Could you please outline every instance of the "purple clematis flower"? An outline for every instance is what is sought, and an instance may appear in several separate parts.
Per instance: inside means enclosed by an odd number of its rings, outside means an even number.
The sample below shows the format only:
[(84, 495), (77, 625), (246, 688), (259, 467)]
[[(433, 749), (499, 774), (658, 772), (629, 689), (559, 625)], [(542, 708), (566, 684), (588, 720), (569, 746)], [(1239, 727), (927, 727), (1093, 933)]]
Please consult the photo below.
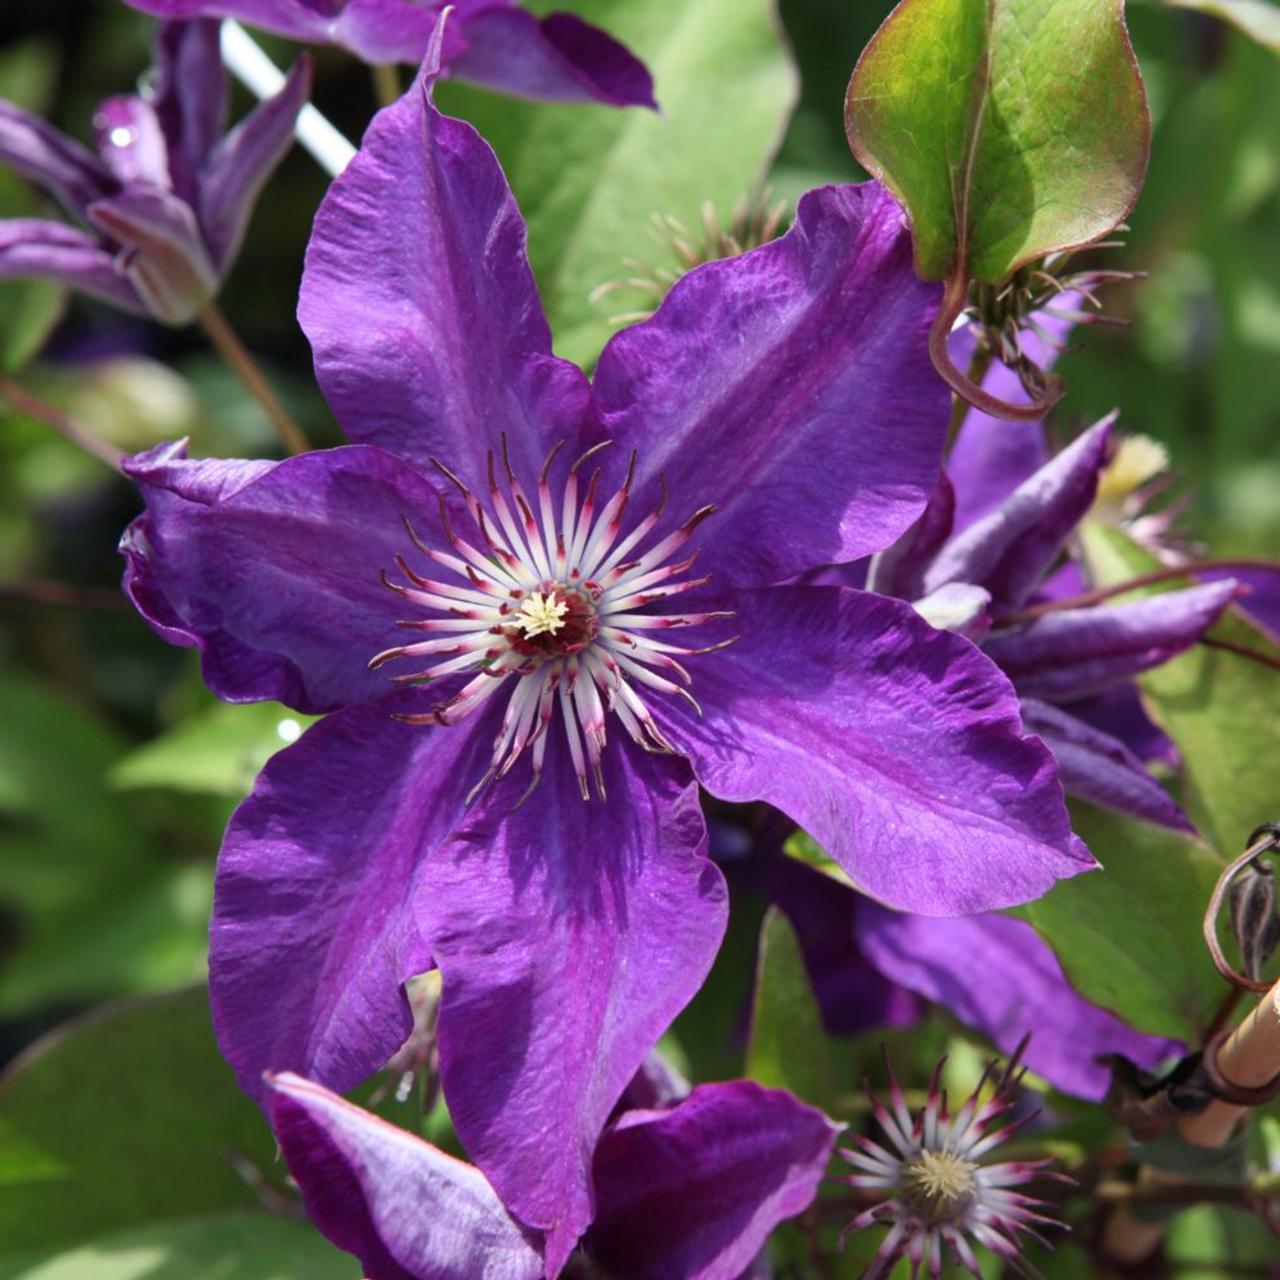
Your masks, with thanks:
[(234, 18), (254, 27), (306, 43), (340, 45), (370, 64), (421, 63), (443, 10), (451, 8), (441, 52), (441, 76), (456, 77), (511, 96), (547, 101), (597, 102), (616, 107), (639, 106), (657, 109), (651, 76), (643, 63), (608, 33), (570, 13), (554, 13), (538, 19), (515, 0), (126, 0), (134, 7), (163, 18)]
[(1137, 705), (1132, 677), (1172, 658), (1198, 641), (1240, 591), (1233, 579), (1136, 600), (1121, 598), (1073, 607), (1072, 598), (1086, 586), (1074, 561), (1059, 567), (1060, 557), (1078, 523), (1089, 511), (1106, 461), (1110, 420), (1104, 420), (1022, 480), (999, 502), (957, 529), (956, 513), (971, 476), (989, 493), (994, 485), (985, 456), (969, 450), (950, 466), (922, 517), (895, 545), (872, 561), (867, 580), (869, 588), (912, 601), (926, 619), (973, 639), (1010, 677), (1021, 698), (1023, 718), (1053, 750), (1066, 790), (1087, 800), (1174, 828), (1191, 830), (1188, 819), (1143, 763), (1160, 752), (1158, 736)]
[(525, 227), (494, 155), (473, 129), (434, 110), (431, 58), (421, 83), (378, 118), (318, 212), (299, 305), (323, 391), (355, 445), (276, 462), (192, 461), (169, 445), (128, 462), (149, 506), (124, 537), (127, 592), (161, 636), (201, 648), (206, 681), (228, 700), (274, 699), (329, 716), (269, 764), (230, 825), (221, 854), (211, 941), (212, 1001), (222, 1049), (252, 1092), (266, 1070), (296, 1070), (343, 1089), (382, 1066), (410, 1030), (403, 982), (435, 965), (443, 976), (438, 1045), (443, 1085), (461, 1141), (517, 1219), (546, 1232), (557, 1264), (592, 1216), (589, 1161), (603, 1123), (645, 1053), (701, 984), (725, 927), (724, 880), (709, 858), (695, 780), (726, 801), (766, 798), (814, 833), (869, 894), (916, 911), (954, 914), (1028, 900), (1095, 863), (1071, 830), (1051, 755), (1021, 728), (1010, 685), (974, 645), (924, 623), (909, 605), (869, 593), (783, 584), (811, 566), (868, 554), (892, 541), (917, 517), (935, 483), (949, 406), (924, 349), (939, 290), (915, 280), (903, 213), (879, 186), (826, 188), (805, 196), (790, 234), (750, 254), (690, 272), (651, 319), (612, 338), (591, 387), (578, 369), (554, 356), (525, 253)]
[[(775, 888), (775, 899), (795, 925), (805, 950), (806, 965), (829, 1033), (856, 1034), (882, 1027), (902, 1026), (924, 1014), (923, 1000), (936, 1003), (1009, 1055), (1029, 1036), (1023, 1057), (1028, 1067), (1064, 1093), (1094, 1101), (1104, 1098), (1111, 1072), (1096, 1061), (1099, 1056), (1119, 1053), (1151, 1071), (1185, 1049), (1179, 1042), (1138, 1032), (1110, 1012), (1089, 1002), (1072, 988), (1052, 950), (1026, 922), (992, 912), (957, 918), (927, 917), (887, 910), (819, 869), (768, 850), (754, 859), (761, 882)], [(820, 949), (812, 947), (802, 923), (826, 917), (848, 922), (841, 955), (829, 941)], [(877, 1016), (842, 1026), (842, 1012), (859, 1004)]]
[(238, 252), (259, 191), (290, 145), (294, 124), (310, 90), (310, 59), (299, 59), (281, 90), (223, 136), (227, 87), (219, 56), (217, 22), (162, 23), (156, 34), (150, 88), (141, 95), (114, 97), (102, 103), (93, 120), (99, 156), (11, 103), (0, 99), (0, 161), (49, 191), (84, 228), (36, 218), (0, 220), (0, 277), (39, 276), (57, 280), (128, 311), (147, 314), (168, 325), (186, 325), (216, 293)]
[[(593, 1152), (597, 1213), (578, 1256), (617, 1280), (734, 1280), (746, 1271), (776, 1225), (811, 1205), (841, 1127), (788, 1094), (739, 1081), (701, 1086), (673, 1107), (625, 1110), (610, 1124)], [(271, 1078), (273, 1120), (284, 1155), (315, 1224), (338, 1246), (357, 1255), (369, 1280), (530, 1280), (559, 1274), (562, 1263), (547, 1261), (542, 1238), (513, 1219), (479, 1171), (296, 1075), (285, 1073)]]

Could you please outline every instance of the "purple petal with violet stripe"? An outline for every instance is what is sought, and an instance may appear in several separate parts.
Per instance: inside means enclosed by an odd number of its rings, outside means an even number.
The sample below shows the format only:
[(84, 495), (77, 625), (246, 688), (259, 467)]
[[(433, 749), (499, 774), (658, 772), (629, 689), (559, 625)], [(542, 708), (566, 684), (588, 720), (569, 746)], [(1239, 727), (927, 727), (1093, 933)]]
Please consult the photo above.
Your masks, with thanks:
[(837, 1035), (857, 1035), (874, 1028), (910, 1026), (920, 1019), (921, 1005), (915, 995), (888, 979), (862, 954), (856, 939), (855, 923), (860, 895), (828, 875), (789, 856), (770, 856), (761, 871), (760, 888), (782, 909), (794, 927), (827, 1032)]
[(885, 548), (919, 516), (935, 486), (948, 415), (948, 394), (927, 360), (926, 333), (938, 302), (939, 288), (915, 280), (906, 220), (893, 198), (875, 183), (815, 190), (801, 198), (795, 226), (781, 239), (737, 258), (708, 264), (681, 278), (652, 318), (614, 336), (601, 356), (595, 379), (595, 408), (601, 434), (638, 453), (637, 500), (642, 510), (657, 500), (663, 475), (670, 481), (674, 511), (715, 503), (719, 511), (701, 535), (702, 563), (721, 583), (763, 585), (824, 564), (854, 559)]
[(968, 913), (1028, 901), (1045, 893), (1057, 881), (1097, 865), (1071, 829), (1052, 755), (1038, 739), (1023, 732), (1016, 698), (1005, 676), (970, 642), (928, 626), (907, 604), (869, 593), (831, 588), (782, 587), (724, 594), (717, 605), (737, 612), (722, 631), (742, 634), (736, 645), (693, 661), (693, 691), (705, 713), (701, 718), (671, 698), (653, 705), (672, 741), (693, 760), (700, 782), (716, 796), (729, 801), (767, 800), (807, 830), (865, 892), (895, 907), (936, 915)]
[(261, 1097), (264, 1070), (296, 1070), (342, 1091), (381, 1068), (407, 1037), (413, 1023), (402, 983), (432, 967), (431, 950), (414, 917), (414, 894), (430, 875), (430, 858), (462, 814), (465, 793), (483, 772), (493, 724), (483, 716), (457, 730), (429, 731), (392, 720), (392, 712), (423, 709), (418, 697), (404, 695), (338, 712), (310, 728), (296, 744), (272, 757), (230, 822), (219, 857), (210, 938), (211, 1005), (220, 1046), (247, 1093)]
[(57, 281), (133, 313), (146, 314), (146, 308), (135, 289), (117, 268), (114, 254), (102, 248), (97, 237), (60, 223), (36, 219), (0, 219), (0, 278), (40, 277)]
[(181, 325), (190, 322), (217, 288), (217, 277), (191, 206), (165, 190), (134, 184), (115, 196), (92, 203), (87, 210), (88, 221), (124, 246), (118, 262), (155, 317), (168, 324)]
[(569, 13), (554, 13), (542, 19), (515, 5), (483, 3), (463, 5), (450, 21), (456, 23), (463, 48), (446, 62), (447, 74), (507, 94), (537, 100), (571, 102), (598, 102), (615, 107), (642, 106), (657, 109), (652, 79), (646, 67), (626, 47), (598, 28)]
[(121, 184), (146, 183), (162, 189), (170, 187), (170, 172), (164, 136), (152, 105), (137, 96), (117, 96), (103, 101), (94, 113), (93, 124), (97, 147), (105, 162)]
[[(947, 468), (957, 488), (956, 529), (961, 530), (994, 510), (1022, 483), (1050, 459), (1043, 422), (1013, 423), (970, 409), (965, 417), (948, 458)], [(1035, 314), (1036, 323), (1051, 341), (1047, 342), (1033, 330), (1023, 329), (1019, 340), (1028, 358), (1045, 370), (1051, 369), (1076, 321), (1070, 318), (1041, 312)], [(1023, 405), (1031, 402), (1016, 374), (998, 361), (993, 361), (981, 382), (985, 389), (1006, 402)], [(967, 367), (975, 346), (974, 333), (968, 327), (952, 335), (950, 345), (954, 361), (961, 370)], [(1054, 300), (1054, 309), (1076, 310), (1085, 302), (1082, 296), (1072, 291)]]
[(314, 223), (301, 290), (299, 319), (313, 346), (317, 377), (340, 423), (352, 439), (381, 445), (422, 466), (438, 456), (476, 490), (486, 487), (486, 452), (508, 431), (513, 461), (523, 475), (537, 474), (552, 444), (577, 437), (588, 391), (578, 368), (551, 355), (550, 335), (527, 259), (524, 223), (493, 152), (471, 126), (438, 114), (428, 97), (431, 76), (426, 76), (398, 103), (376, 115), (358, 155), (330, 188)]
[(261, 104), (215, 144), (200, 172), (198, 215), (218, 273), (225, 273), (237, 254), (260, 190), (290, 148), (297, 116), (308, 99), (311, 83), (311, 59), (305, 55), (296, 62), (279, 92)]
[(368, 670), (368, 661), (404, 636), (394, 625), (407, 606), (379, 580), (382, 569), (395, 571), (394, 556), (412, 549), (401, 517), (435, 519), (436, 495), (431, 485), (399, 460), (377, 449), (351, 447), (308, 454), (279, 463), (187, 460), (183, 445), (165, 445), (126, 461), (125, 469), (141, 487), (148, 510), (128, 528), (120, 545), (127, 562), (125, 590), (144, 617), (168, 642), (200, 648), (204, 680), (217, 695), (230, 701), (277, 699), (302, 711), (317, 712), (378, 697), (390, 689), (386, 673)]
[(873, 557), (869, 565), (866, 588), (882, 594), (913, 601), (924, 594), (924, 574), (951, 534), (954, 520), (955, 491), (948, 477), (943, 473), (922, 514), (893, 544)]
[(703, 1085), (672, 1110), (627, 1112), (601, 1139), (594, 1166), (599, 1211), (586, 1241), (587, 1254), (617, 1280), (650, 1280), (658, 1276), (695, 1280), (735, 1280), (750, 1264), (777, 1223), (803, 1212), (814, 1201), (840, 1127), (787, 1092), (763, 1089), (751, 1081)]
[(1024, 625), (993, 633), (984, 641), (983, 650), (1010, 676), (1021, 696), (1057, 702), (1095, 694), (1169, 660), (1198, 641), (1239, 593), (1236, 581), (1230, 580), (1161, 594), (1134, 601), (1048, 613)]
[(1097, 1101), (1106, 1093), (1110, 1072), (1093, 1060), (1099, 1054), (1122, 1053), (1147, 1069), (1182, 1051), (1181, 1044), (1135, 1032), (1111, 1013), (1087, 1002), (1069, 985), (1053, 952), (1026, 922), (993, 914), (945, 920), (893, 913), (870, 902), (862, 902), (859, 913), (859, 941), (867, 953), (886, 975), (951, 1010), (961, 1021), (988, 1036), (1001, 1051), (1010, 1055), (1025, 1034), (1031, 1033), (1024, 1060), (1032, 1070), (1066, 1093)]
[(548, 745), (547, 772), (526, 804), (513, 810), (527, 779), (508, 778), (477, 801), (454, 839), (436, 853), (418, 891), (420, 928), (428, 937), (444, 981), (439, 1026), (441, 1078), (459, 1138), (512, 1213), (525, 1225), (547, 1230), (548, 1270), (555, 1273), (595, 1214), (590, 1175), (592, 1152), (610, 1112), (657, 1039), (697, 990), (719, 946), (728, 912), (723, 878), (706, 856), (706, 832), (693, 781), (684, 763), (644, 754), (619, 736), (602, 757), (607, 802), (583, 802), (560, 733)]
[(299, 1186), (310, 1218), (335, 1245), (356, 1255), (368, 1280), (535, 1280), (542, 1275), (542, 1258), (532, 1239), (511, 1219), (482, 1175), (474, 1168), (357, 1107), (316, 1084), (289, 1072), (270, 1077), (272, 1120), (287, 1164)]
[(1033, 699), (1022, 699), (1022, 710), (1025, 726), (1040, 735), (1054, 755), (1066, 792), (1093, 802), (1179, 831), (1194, 832), (1195, 828), (1181, 808), (1125, 744), (1062, 709)]
[(165, 22), (158, 25), (153, 42), (154, 92), (152, 104), (167, 143), (172, 187), (176, 194), (194, 206), (198, 198), (198, 176), (225, 125), (229, 87), (220, 54), (220, 23), (210, 20), (186, 22)]
[(989, 589), (997, 606), (1016, 607), (1024, 603), (1051, 565), (1070, 534), (1093, 501), (1099, 472), (1106, 461), (1107, 439), (1112, 419), (1104, 419), (1019, 486), (998, 508), (963, 531), (942, 549), (924, 576), (926, 592), (952, 582), (972, 583)]
[(90, 203), (119, 191), (119, 183), (103, 163), (84, 147), (43, 121), (4, 99), (0, 99), (0, 162), (36, 183), (62, 202), (70, 212), (82, 217)]

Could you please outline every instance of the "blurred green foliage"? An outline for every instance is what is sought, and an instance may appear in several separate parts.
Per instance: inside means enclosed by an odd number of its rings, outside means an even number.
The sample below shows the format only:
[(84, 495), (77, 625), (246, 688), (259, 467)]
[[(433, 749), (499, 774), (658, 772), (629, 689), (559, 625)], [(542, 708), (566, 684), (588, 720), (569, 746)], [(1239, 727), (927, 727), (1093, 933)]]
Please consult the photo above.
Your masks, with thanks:
[[(157, 995), (201, 977), (214, 856), (225, 820), (264, 760), (308, 723), (285, 708), (218, 706), (200, 686), (195, 655), (166, 647), (121, 602), (115, 542), (138, 506), (130, 488), (44, 428), (0, 407), (0, 1057), (11, 1058), (47, 1030), (115, 996), (142, 998), (70, 1026), (22, 1061), (0, 1095), (0, 1280), (354, 1280), (356, 1269), (307, 1227), (274, 1213), (281, 1181), (266, 1128), (215, 1054), (202, 989)], [(1097, 255), (1098, 265), (1144, 271), (1146, 279), (1107, 294), (1105, 310), (1127, 323), (1081, 331), (1059, 366), (1069, 387), (1054, 424), (1063, 433), (1118, 406), (1123, 427), (1162, 440), (1194, 501), (1186, 531), (1219, 554), (1275, 554), (1280, 526), (1280, 60), (1236, 29), (1173, 0), (1129, 7), (1132, 35), (1149, 91), (1154, 125), (1151, 170), (1123, 249)], [(781, 0), (782, 41), (766, 0), (559, 0), (626, 38), (653, 65), (666, 115), (527, 106), (448, 84), (441, 105), (472, 117), (493, 141), (530, 219), (530, 250), (563, 352), (590, 362), (608, 337), (621, 294), (592, 301), (595, 287), (668, 258), (652, 229), (653, 214), (695, 223), (706, 200), (726, 219), (737, 199), (767, 186), (790, 202), (808, 186), (860, 177), (843, 138), (843, 98), (852, 64), (890, 7), (888, 0)], [(1274, 716), (1258, 730), (1257, 671), (1218, 653), (1190, 655), (1146, 691), (1186, 733), (1216, 744), (1191, 766), (1200, 817), (1216, 849), (1083, 810), (1077, 817), (1122, 893), (1082, 876), (1027, 912), (1083, 990), (1150, 1030), (1185, 1036), (1206, 1025), (1221, 991), (1199, 950), (1197, 903), (1266, 794), (1240, 776), (1276, 778)], [(268, 456), (277, 446), (260, 412), (193, 331), (163, 331), (44, 285), (0, 283), (0, 367), (122, 449), (189, 434), (197, 454)], [(982, 1067), (944, 1015), (910, 1031), (831, 1045), (834, 1067), (794, 1058), (788, 1040), (807, 1019), (794, 940), (781, 916), (770, 916), (759, 949), (764, 903), (735, 889), (729, 938), (708, 982), (666, 1044), (699, 1080), (752, 1071), (817, 1099), (834, 1088), (833, 1114), (855, 1125), (866, 1117), (855, 1087), (863, 1072), (878, 1080), (881, 1038), (913, 1085), (950, 1043), (949, 1086), (962, 1094)], [(85, 139), (96, 100), (131, 87), (146, 64), (150, 22), (115, 0), (51, 0), (0, 12), (0, 92)], [(341, 439), (311, 377), (309, 352), (293, 317), (303, 249), (326, 179), (297, 149), (268, 188), (222, 305), (316, 445)], [(1169, 1243), (1186, 1276), (1217, 1276), (1268, 1257), (1248, 1218), (1212, 1207), (1182, 1217)], [(376, 102), (367, 69), (335, 50), (318, 51), (316, 101), (349, 137), (358, 138)], [(1049, 1095), (1050, 1136), (1069, 1152), (1115, 1142), (1100, 1111)], [(825, 1195), (811, 1224), (778, 1233), (779, 1274), (808, 1277), (810, 1228), (828, 1249), (842, 1223)], [(23, 184), (0, 170), (0, 217), (57, 214)], [(865, 1232), (827, 1274), (856, 1277), (879, 1241)], [(1065, 1247), (1052, 1260), (1052, 1277), (1089, 1276), (1086, 1253)], [(1209, 712), (1184, 690), (1221, 681)], [(447, 1112), (429, 1117), (431, 1136), (448, 1145)], [(265, 42), (282, 65), (297, 52), (282, 41)]]

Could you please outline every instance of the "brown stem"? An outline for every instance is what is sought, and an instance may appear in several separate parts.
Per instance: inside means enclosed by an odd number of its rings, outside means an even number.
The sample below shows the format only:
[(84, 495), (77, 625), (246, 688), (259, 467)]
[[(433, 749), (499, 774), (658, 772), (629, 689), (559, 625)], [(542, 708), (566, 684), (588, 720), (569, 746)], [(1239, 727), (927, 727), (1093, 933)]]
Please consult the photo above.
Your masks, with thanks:
[(1211, 637), (1205, 637), (1199, 642), (1205, 647), (1229, 652), (1256, 662), (1280, 672), (1280, 658), (1252, 648), (1229, 641)]
[(1054, 612), (1090, 606), (1144, 587), (1191, 576), (1197, 573), (1212, 570), (1251, 569), (1266, 569), (1280, 572), (1280, 561), (1248, 558), (1211, 558), (1179, 566), (1165, 568), (1140, 575), (1121, 583), (1097, 588), (1063, 600), (1048, 602), (1021, 610), (1009, 617), (1011, 623), (1029, 621)]
[(962, 272), (947, 279), (941, 307), (930, 329), (928, 344), (929, 354), (935, 369), (953, 391), (970, 405), (991, 416), (1015, 422), (1033, 422), (1043, 418), (1062, 396), (1063, 387), (1059, 378), (1049, 377), (1043, 397), (1026, 405), (1015, 405), (999, 399), (972, 380), (952, 362), (949, 351), (949, 340), (954, 323), (964, 309), (968, 299), (969, 279)]
[(198, 314), (197, 321), (221, 357), (236, 374), (261, 406), (275, 428), (286, 448), (292, 454), (306, 453), (310, 446), (301, 429), (289, 414), (268, 383), (250, 354), (214, 303), (210, 301)]
[(403, 94), (399, 66), (392, 64), (374, 64), (371, 69), (375, 96), (379, 106), (383, 108), (393, 105)]
[(0, 396), (20, 412), (46, 426), (115, 471), (120, 472), (123, 452), (99, 438), (86, 428), (75, 422), (59, 409), (34, 396), (6, 376), (0, 374)]

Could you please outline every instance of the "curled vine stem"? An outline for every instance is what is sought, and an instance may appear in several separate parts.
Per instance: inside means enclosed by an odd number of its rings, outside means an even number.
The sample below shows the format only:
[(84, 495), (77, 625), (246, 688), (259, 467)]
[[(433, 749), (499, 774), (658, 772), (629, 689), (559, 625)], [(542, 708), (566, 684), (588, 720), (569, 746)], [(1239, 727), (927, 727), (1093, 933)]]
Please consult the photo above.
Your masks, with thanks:
[(1224, 901), (1234, 880), (1261, 856), (1280, 848), (1280, 824), (1268, 823), (1260, 826), (1251, 833), (1246, 849), (1229, 864), (1219, 876), (1207, 906), (1203, 922), (1203, 938), (1214, 964), (1220, 975), (1234, 986), (1242, 990), (1258, 993), (1269, 991), (1274, 984), (1273, 980), (1254, 979), (1239, 972), (1228, 961), (1222, 949), (1217, 930), (1217, 921)]
[(1061, 398), (1064, 390), (1061, 380), (1054, 375), (1045, 374), (1040, 394), (1028, 404), (1013, 404), (993, 395), (975, 382), (952, 361), (949, 349), (949, 340), (953, 326), (967, 306), (970, 282), (963, 273), (954, 275), (947, 280), (941, 307), (931, 326), (928, 345), (930, 357), (936, 371), (959, 397), (970, 405), (991, 416), (1015, 422), (1034, 422), (1044, 417)]

